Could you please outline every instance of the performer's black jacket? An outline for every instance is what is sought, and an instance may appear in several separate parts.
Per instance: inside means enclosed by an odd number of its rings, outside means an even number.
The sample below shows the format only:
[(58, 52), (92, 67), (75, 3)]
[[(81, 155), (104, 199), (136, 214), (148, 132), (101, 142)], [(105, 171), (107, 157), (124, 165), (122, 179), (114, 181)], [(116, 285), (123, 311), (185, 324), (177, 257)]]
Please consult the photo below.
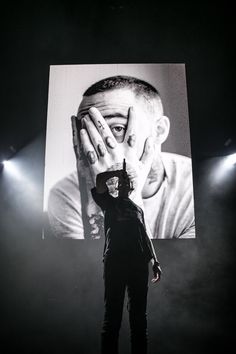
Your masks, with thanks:
[(150, 240), (147, 234), (144, 218), (144, 214), (141, 208), (128, 198), (119, 197), (115, 198), (109, 194), (108, 190), (104, 193), (97, 193), (96, 187), (91, 190), (91, 192), (94, 200), (101, 208), (104, 214), (105, 241), (103, 256), (105, 260), (110, 258), (121, 260), (143, 261), (148, 262), (153, 258), (155, 259), (155, 255), (153, 253)]

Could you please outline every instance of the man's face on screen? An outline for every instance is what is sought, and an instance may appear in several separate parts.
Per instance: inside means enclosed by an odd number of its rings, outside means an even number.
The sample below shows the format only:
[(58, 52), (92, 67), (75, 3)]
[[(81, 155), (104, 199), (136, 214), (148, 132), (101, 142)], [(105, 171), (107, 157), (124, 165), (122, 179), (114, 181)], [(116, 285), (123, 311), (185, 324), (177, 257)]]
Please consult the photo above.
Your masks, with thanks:
[(154, 100), (147, 102), (147, 99), (140, 97), (136, 97), (132, 90), (126, 89), (116, 89), (104, 92), (98, 93), (88, 97), (84, 97), (80, 105), (78, 113), (78, 118), (80, 119), (87, 114), (90, 107), (96, 107), (105, 119), (118, 143), (122, 144), (126, 130), (128, 119), (129, 108), (134, 106), (136, 117), (137, 144), (138, 148), (138, 157), (141, 157), (145, 141), (150, 135), (155, 136), (155, 122), (160, 118), (162, 113), (161, 109), (157, 109), (157, 105)]

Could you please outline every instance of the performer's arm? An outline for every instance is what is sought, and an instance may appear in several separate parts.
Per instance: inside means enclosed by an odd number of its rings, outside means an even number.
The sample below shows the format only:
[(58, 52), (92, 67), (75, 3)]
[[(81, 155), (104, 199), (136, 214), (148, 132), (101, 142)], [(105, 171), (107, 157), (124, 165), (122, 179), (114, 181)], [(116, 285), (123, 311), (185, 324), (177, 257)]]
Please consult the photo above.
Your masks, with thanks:
[(146, 224), (144, 224), (145, 226), (146, 232), (146, 236), (148, 244), (151, 250), (152, 258), (153, 263), (155, 263), (159, 264), (159, 262), (157, 258), (156, 253), (154, 248), (153, 243), (151, 239), (151, 232), (149, 226), (148, 228)]
[(107, 180), (113, 177), (120, 177), (122, 172), (124, 172), (121, 170), (117, 170), (115, 171), (108, 171), (101, 173), (98, 174), (96, 178), (96, 187), (97, 193), (101, 194), (106, 192), (108, 189), (106, 184)]
[(146, 239), (148, 246), (151, 252), (152, 257), (151, 261), (152, 263), (152, 267), (154, 278), (153, 276), (152, 282), (156, 282), (159, 280), (160, 280), (162, 272), (159, 261), (158, 261), (154, 247), (151, 239), (152, 235), (149, 226), (146, 226), (144, 219), (144, 213), (143, 215), (143, 220), (145, 229)]
[(152, 268), (154, 277), (153, 276), (152, 282), (156, 282), (156, 281), (160, 280), (162, 272), (159, 261), (158, 261), (154, 247), (152, 242), (150, 238), (147, 236), (148, 237), (151, 250), (152, 254), (152, 258), (151, 260), (152, 264)]

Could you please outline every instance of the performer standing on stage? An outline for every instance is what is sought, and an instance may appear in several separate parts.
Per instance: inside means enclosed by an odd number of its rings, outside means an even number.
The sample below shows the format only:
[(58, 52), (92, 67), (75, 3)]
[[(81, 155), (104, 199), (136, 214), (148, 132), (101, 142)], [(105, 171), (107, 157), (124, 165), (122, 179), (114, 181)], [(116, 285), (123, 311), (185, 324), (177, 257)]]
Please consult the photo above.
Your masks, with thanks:
[[(101, 208), (104, 214), (105, 241), (104, 250), (104, 277), (105, 293), (104, 297), (105, 307), (105, 311), (102, 332), (102, 354), (118, 354), (118, 340), (126, 288), (128, 293), (128, 305), (131, 334), (131, 354), (147, 354), (147, 318), (146, 314), (148, 283), (148, 275), (149, 262), (152, 261), (152, 267), (154, 276), (151, 282), (156, 282), (160, 280), (161, 270), (153, 245), (147, 231), (142, 208), (132, 201), (129, 197), (133, 189), (131, 179), (126, 170), (126, 164), (124, 159), (123, 165), (123, 169), (103, 172), (97, 175), (96, 182), (96, 187), (91, 190), (93, 198)], [(110, 195), (107, 185), (107, 181), (114, 177), (118, 177), (118, 197), (116, 198)]]

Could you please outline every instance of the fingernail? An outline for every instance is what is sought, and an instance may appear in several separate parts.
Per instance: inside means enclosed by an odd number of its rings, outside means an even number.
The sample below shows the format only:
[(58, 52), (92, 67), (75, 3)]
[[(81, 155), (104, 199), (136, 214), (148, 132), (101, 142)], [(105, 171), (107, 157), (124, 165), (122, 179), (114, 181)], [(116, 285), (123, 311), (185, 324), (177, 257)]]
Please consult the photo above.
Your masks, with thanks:
[(96, 162), (96, 157), (95, 152), (91, 151), (90, 150), (87, 154), (87, 157), (90, 163), (93, 164)]
[(89, 110), (89, 112), (94, 113), (96, 113), (97, 109), (94, 107), (90, 107)]
[(110, 137), (106, 137), (105, 142), (106, 140), (106, 144), (109, 146), (107, 147), (114, 148), (115, 148), (116, 144), (114, 140)]
[(97, 145), (99, 155), (102, 157), (105, 155), (105, 151), (104, 147), (100, 144), (98, 144), (98, 147)]
[(80, 131), (80, 134), (83, 135), (86, 133), (86, 130), (82, 128)]

